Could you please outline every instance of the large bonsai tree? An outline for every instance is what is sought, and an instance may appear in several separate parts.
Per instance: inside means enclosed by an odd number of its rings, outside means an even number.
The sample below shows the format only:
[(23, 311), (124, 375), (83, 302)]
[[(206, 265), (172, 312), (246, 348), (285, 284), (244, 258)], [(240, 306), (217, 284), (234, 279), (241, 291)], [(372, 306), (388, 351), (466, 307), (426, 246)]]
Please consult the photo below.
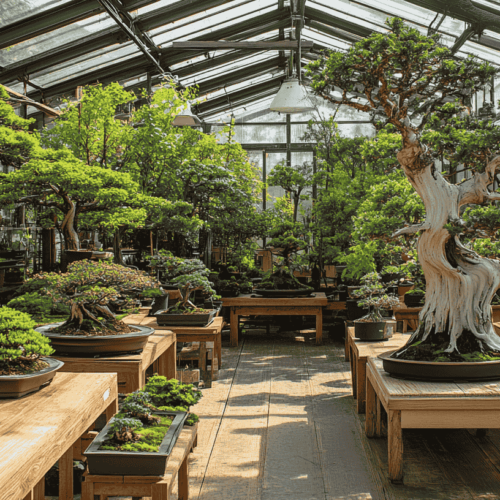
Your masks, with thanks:
[(86, 260), (72, 263), (65, 274), (50, 273), (37, 275), (35, 279), (45, 280), (48, 284), (46, 292), (56, 302), (64, 303), (70, 307), (70, 315), (66, 322), (57, 328), (57, 332), (61, 333), (93, 335), (119, 333), (128, 331), (127, 326), (116, 319), (115, 315), (108, 307), (110, 303), (118, 303), (123, 306), (132, 305), (132, 296), (141, 292), (147, 288), (156, 288), (160, 285), (155, 280), (144, 272), (118, 265)]
[(427, 284), (426, 301), (420, 317), (420, 325), (408, 345), (418, 342), (443, 345), (446, 353), (500, 350), (500, 338), (495, 334), (491, 322), (490, 302), (500, 283), (500, 264), (496, 261), (480, 257), (462, 244), (458, 237), (444, 227), (452, 221), (460, 220), (460, 207), (467, 204), (482, 204), (500, 198), (500, 194), (487, 190), (494, 181), (496, 168), (500, 163), (500, 158), (486, 157), (484, 162), (477, 162), (471, 178), (458, 185), (452, 185), (436, 168), (433, 148), (423, 145), (422, 134), (436, 112), (449, 102), (466, 104), (472, 95), (490, 81), (496, 70), (486, 62), (480, 62), (471, 57), (456, 60), (449, 50), (440, 44), (438, 35), (422, 36), (418, 30), (405, 25), (400, 18), (387, 20), (389, 31), (383, 34), (375, 33), (357, 43), (345, 53), (329, 51), (320, 59), (309, 64), (309, 74), (313, 79), (312, 86), (319, 95), (335, 104), (344, 104), (364, 112), (376, 113), (385, 122), (392, 124), (402, 137), (402, 148), (397, 154), (398, 161), (410, 182), (424, 202), (427, 217), (423, 223), (406, 227), (397, 231), (395, 235), (420, 232), (417, 248), (420, 262), (424, 271)]

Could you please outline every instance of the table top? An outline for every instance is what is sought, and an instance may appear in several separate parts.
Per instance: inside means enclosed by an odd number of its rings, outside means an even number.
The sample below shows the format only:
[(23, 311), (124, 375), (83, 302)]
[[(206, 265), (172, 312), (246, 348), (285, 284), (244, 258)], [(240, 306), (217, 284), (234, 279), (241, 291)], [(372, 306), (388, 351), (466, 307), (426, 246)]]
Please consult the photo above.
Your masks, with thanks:
[(204, 334), (220, 334), (224, 325), (222, 317), (215, 317), (212, 323), (206, 327), (178, 326), (158, 326), (157, 321), (155, 317), (150, 317), (145, 314), (137, 314), (125, 317), (122, 321), (128, 324), (132, 324), (144, 326), (148, 326), (155, 329), (158, 333), (169, 332), (177, 334), (197, 334), (195, 333)]
[(176, 340), (175, 332), (167, 331), (155, 332), (155, 333), (149, 336), (148, 341), (142, 352), (138, 354), (122, 355), (96, 358), (84, 357), (52, 356), (66, 363), (75, 363), (88, 362), (92, 363), (113, 362), (117, 361), (119, 362), (142, 361), (147, 367), (169, 348)]
[(243, 294), (237, 297), (222, 298), (223, 306), (263, 306), (267, 307), (278, 306), (311, 306), (315, 307), (320, 306), (325, 306), (329, 303), (324, 292), (315, 292), (315, 296), (307, 297), (283, 298), (274, 298), (252, 297), (253, 294)]
[(375, 357), (382, 353), (391, 350), (399, 349), (401, 347), (406, 344), (411, 335), (408, 334), (394, 333), (391, 338), (385, 341), (368, 341), (354, 340), (354, 327), (348, 327), (348, 331), (353, 341), (352, 346), (357, 352), (358, 359), (365, 359), (370, 356)]
[(51, 383), (37, 392), (17, 400), (0, 400), (0, 500), (9, 499), (16, 500), (24, 498), (32, 488), (36, 485), (55, 462), (70, 448), (117, 396), (117, 373), (57, 373)]
[[(383, 368), (382, 360), (370, 356), (367, 361), (367, 376), (374, 380), (381, 392), (381, 397), (385, 400), (403, 401), (414, 400), (418, 409), (426, 409), (426, 400), (435, 403), (444, 402), (443, 409), (448, 409), (450, 400), (455, 399), (472, 399), (477, 409), (481, 409), (478, 401), (491, 402), (490, 407), (500, 409), (500, 381), (487, 381), (463, 382), (459, 381), (447, 382), (405, 380), (391, 377)], [(418, 402), (423, 403), (421, 408)], [(395, 409), (396, 406), (388, 404)]]

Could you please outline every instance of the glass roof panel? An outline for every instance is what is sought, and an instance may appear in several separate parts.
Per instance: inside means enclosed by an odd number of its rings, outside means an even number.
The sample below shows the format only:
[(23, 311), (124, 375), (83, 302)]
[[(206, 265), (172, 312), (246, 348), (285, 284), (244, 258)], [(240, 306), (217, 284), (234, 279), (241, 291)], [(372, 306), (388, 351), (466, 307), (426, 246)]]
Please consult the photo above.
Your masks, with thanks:
[(66, 4), (70, 5), (73, 0), (2, 0), (0, 3), (0, 26), (3, 26), (17, 22), (27, 17), (42, 13), (43, 11)]

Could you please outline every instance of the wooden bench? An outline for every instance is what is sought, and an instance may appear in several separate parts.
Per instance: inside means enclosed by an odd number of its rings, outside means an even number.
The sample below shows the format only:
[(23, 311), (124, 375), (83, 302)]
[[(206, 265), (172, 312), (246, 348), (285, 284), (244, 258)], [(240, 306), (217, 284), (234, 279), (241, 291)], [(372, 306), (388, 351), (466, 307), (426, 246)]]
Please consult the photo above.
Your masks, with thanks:
[(106, 500), (111, 496), (147, 497), (153, 500), (168, 500), (171, 496), (173, 486), (176, 478), (178, 479), (178, 500), (189, 500), (189, 467), (188, 460), (189, 454), (197, 444), (197, 436), (198, 424), (192, 427), (185, 426), (181, 432), (168, 460), (164, 476), (93, 475), (86, 473), (82, 485), (82, 493), (81, 500), (94, 500), (94, 495), (99, 495), (99, 500)]
[(419, 314), (423, 307), (419, 307), (415, 308), (401, 308), (394, 310), (394, 314), (397, 321), (403, 321), (403, 333), (406, 333), (409, 326), (414, 332), (418, 326), (419, 322)]
[(388, 457), (389, 479), (394, 482), (401, 482), (403, 478), (403, 442), (402, 429), (408, 428), (477, 429), (500, 428), (500, 381), (470, 382), (435, 382), (402, 380), (394, 378), (384, 371), (382, 361), (376, 358), (368, 358), (366, 369), (366, 411), (365, 432), (368, 437), (388, 436)]
[(0, 498), (18, 500), (44, 500), (45, 473), (59, 460), (59, 500), (73, 500), (73, 459), (81, 457), (81, 452), (93, 438), (93, 433), (86, 432), (104, 411), (108, 421), (118, 410), (118, 402), (117, 375), (113, 373), (62, 373), (58, 372), (50, 384), (38, 391), (20, 399), (0, 399)]
[(62, 356), (53, 356), (65, 363), (60, 372), (92, 373), (118, 373), (118, 387), (120, 393), (130, 393), (142, 388), (146, 382), (146, 370), (152, 365), (153, 371), (170, 379), (176, 378), (176, 335), (171, 332), (155, 332), (149, 339), (142, 353), (137, 354), (97, 358), (82, 358)]
[(360, 414), (365, 413), (366, 387), (366, 365), (368, 357), (375, 357), (384, 352), (400, 348), (407, 342), (409, 335), (394, 333), (392, 337), (385, 341), (366, 341), (356, 340), (354, 336), (354, 327), (347, 327), (348, 333), (349, 346), (348, 346), (351, 371), (351, 377), (353, 398), (357, 401), (357, 412)]

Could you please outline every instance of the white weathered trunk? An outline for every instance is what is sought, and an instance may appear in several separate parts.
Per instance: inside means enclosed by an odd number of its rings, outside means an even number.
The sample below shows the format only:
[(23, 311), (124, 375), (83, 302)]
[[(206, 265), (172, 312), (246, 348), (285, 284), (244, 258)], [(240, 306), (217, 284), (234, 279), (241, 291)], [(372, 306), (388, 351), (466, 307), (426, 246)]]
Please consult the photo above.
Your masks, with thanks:
[(498, 195), (489, 192), (488, 187), (492, 182), (498, 159), (490, 163), (485, 173), (477, 175), (459, 185), (450, 185), (432, 164), (419, 169), (405, 160), (414, 155), (404, 149), (398, 156), (408, 178), (422, 199), (426, 209), (426, 219), (423, 225), (404, 229), (399, 234), (422, 230), (417, 247), (419, 261), (423, 269), (426, 281), (425, 303), (419, 318), (419, 327), (410, 339), (408, 345), (418, 340), (425, 340), (434, 333), (445, 332), (449, 337), (448, 353), (457, 349), (457, 341), (464, 332), (471, 332), (486, 349), (500, 350), (500, 339), (494, 331), (491, 320), (491, 299), (500, 285), (500, 263), (494, 260), (483, 258), (463, 246), (457, 237), (452, 236), (443, 226), (453, 220), (459, 219), (459, 207), (465, 204), (472, 203), (479, 204), (491, 199), (496, 199)]

